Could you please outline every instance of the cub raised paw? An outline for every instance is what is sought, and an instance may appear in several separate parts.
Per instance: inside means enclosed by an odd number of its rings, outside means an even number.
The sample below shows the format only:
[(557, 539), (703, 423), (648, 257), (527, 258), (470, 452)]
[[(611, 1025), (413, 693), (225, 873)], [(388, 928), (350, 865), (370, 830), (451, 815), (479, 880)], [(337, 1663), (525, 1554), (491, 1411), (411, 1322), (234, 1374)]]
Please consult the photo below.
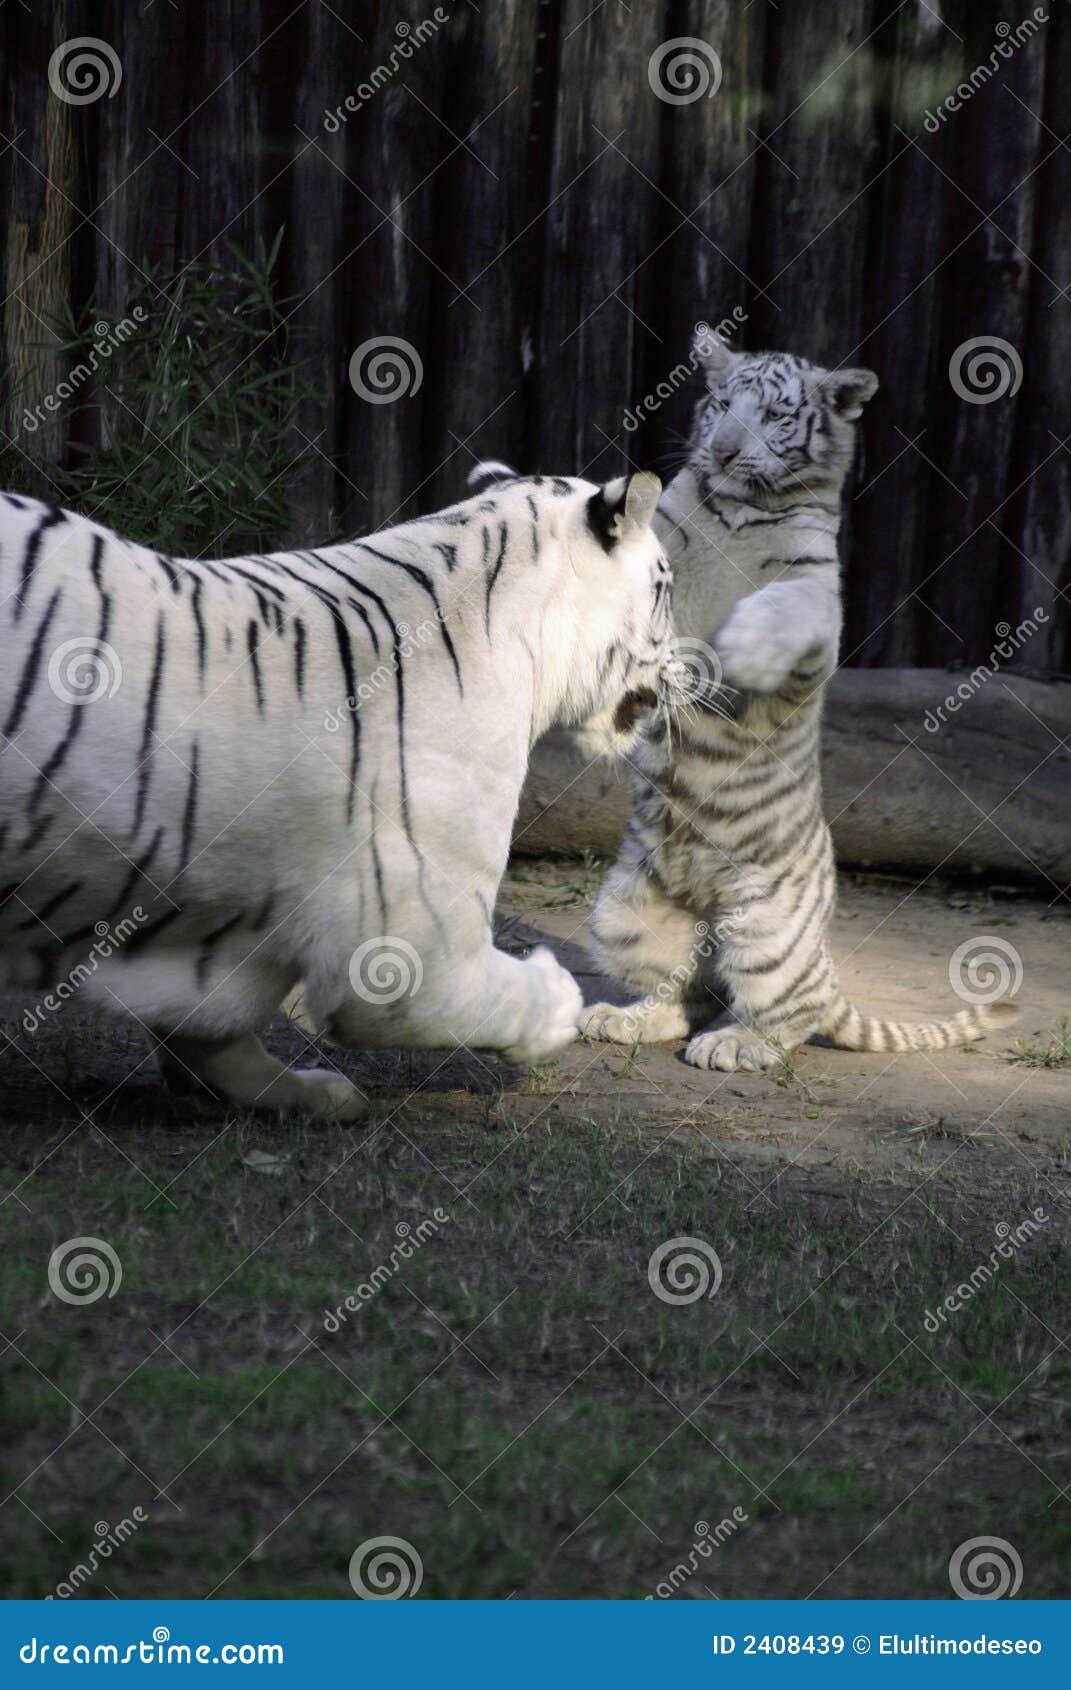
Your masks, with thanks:
[(738, 1071), (757, 1072), (783, 1065), (785, 1054), (753, 1033), (719, 1029), (700, 1033), (691, 1039), (685, 1051), (685, 1061), (697, 1067), (729, 1072)]
[(802, 656), (799, 631), (785, 607), (774, 598), (772, 587), (749, 595), (738, 602), (713, 642), (722, 667), (722, 678), (725, 684), (744, 692), (771, 693), (783, 686)]
[(540, 946), (523, 963), (528, 976), (527, 1021), (518, 1039), (503, 1052), (507, 1060), (526, 1065), (537, 1064), (556, 1055), (577, 1038), (583, 1002), (581, 991), (571, 974), (561, 966), (548, 948)]

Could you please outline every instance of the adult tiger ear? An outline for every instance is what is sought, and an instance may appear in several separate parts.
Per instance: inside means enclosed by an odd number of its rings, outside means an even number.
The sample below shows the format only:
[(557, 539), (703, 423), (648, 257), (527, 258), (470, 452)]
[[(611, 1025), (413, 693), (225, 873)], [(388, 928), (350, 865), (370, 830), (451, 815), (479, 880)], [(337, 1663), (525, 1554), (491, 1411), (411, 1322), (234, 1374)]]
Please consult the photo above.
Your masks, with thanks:
[(879, 387), (879, 379), (875, 373), (864, 368), (831, 371), (823, 375), (819, 384), (822, 395), (834, 411), (845, 420), (852, 421), (859, 417), (865, 404), (873, 397)]
[(587, 509), (588, 523), (593, 533), (605, 550), (609, 551), (619, 542), (630, 528), (643, 529), (650, 525), (662, 490), (661, 480), (651, 472), (641, 471), (608, 482), (589, 498)]

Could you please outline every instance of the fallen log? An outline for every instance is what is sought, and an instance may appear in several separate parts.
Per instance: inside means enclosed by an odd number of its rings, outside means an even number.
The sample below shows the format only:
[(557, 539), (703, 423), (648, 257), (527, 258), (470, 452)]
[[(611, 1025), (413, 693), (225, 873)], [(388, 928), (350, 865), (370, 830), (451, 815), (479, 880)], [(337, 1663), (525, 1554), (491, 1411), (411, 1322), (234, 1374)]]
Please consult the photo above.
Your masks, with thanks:
[[(933, 871), (1045, 882), (1061, 892), (1071, 884), (1071, 681), (1033, 679), (1014, 674), (896, 668), (841, 670), (829, 685), (823, 734), (823, 795), (839, 862), (847, 866)], [(632, 804), (628, 765), (591, 762), (578, 753), (568, 733), (557, 731), (545, 737), (534, 753), (514, 835), (514, 850), (520, 854), (614, 852)]]

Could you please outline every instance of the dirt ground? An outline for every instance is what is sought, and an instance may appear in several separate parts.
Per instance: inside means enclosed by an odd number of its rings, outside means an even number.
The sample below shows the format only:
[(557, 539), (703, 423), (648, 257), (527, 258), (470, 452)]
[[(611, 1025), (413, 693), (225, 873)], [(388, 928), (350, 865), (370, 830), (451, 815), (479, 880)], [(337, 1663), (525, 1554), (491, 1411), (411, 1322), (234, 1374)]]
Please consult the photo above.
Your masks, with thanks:
[[(1066, 1167), (1071, 1144), (1071, 1062), (1049, 1068), (1022, 1062), (1019, 1044), (1044, 1046), (1061, 1017), (1071, 1011), (1071, 901), (1032, 897), (1016, 889), (939, 885), (922, 889), (906, 877), (842, 874), (830, 941), (846, 994), (865, 1011), (901, 1020), (934, 1020), (963, 1007), (950, 985), (949, 960), (963, 943), (990, 934), (1022, 960), (1021, 1021), (967, 1049), (936, 1053), (860, 1054), (809, 1043), (793, 1057), (794, 1077), (702, 1071), (685, 1064), (679, 1044), (647, 1045), (635, 1053), (610, 1045), (578, 1045), (562, 1059), (562, 1081), (570, 1096), (604, 1119), (608, 1109), (707, 1140), (712, 1153), (732, 1147), (733, 1160), (773, 1172), (791, 1167), (836, 1182), (868, 1172), (874, 1178), (913, 1181), (967, 1145), (971, 1156), (953, 1158), (958, 1177), (1021, 1184), (1031, 1169), (1049, 1177)], [(629, 993), (595, 973), (586, 948), (586, 921), (602, 869), (569, 862), (515, 861), (499, 896), (506, 943), (545, 939), (582, 984), (586, 1001), (628, 1001)]]

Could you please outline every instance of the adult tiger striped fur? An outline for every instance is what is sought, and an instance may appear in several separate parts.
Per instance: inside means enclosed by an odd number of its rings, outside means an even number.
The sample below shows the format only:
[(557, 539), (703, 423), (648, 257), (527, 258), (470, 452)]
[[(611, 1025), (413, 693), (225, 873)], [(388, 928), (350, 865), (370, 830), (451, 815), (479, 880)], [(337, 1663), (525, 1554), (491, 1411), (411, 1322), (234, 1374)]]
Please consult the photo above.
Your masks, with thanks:
[[(600, 487), (578, 479), (536, 477), (347, 544), (216, 561), (176, 560), (120, 538), (87, 518), (13, 495), (0, 496), (0, 975), (9, 990), (39, 992), (70, 976), (83, 1002), (134, 1014), (159, 1042), (166, 1073), (193, 1077), (229, 1101), (357, 1118), (364, 1099), (334, 1070), (290, 1071), (263, 1050), (254, 1033), (301, 977), (310, 1017), (342, 1046), (482, 1046), (536, 1063), (574, 1038), (582, 999), (573, 980), (544, 949), (520, 961), (493, 948), (490, 921), (531, 744), (554, 721), (577, 724), (595, 750), (618, 751), (634, 744), (641, 707), (653, 700), (669, 650), (669, 569), (650, 525), (661, 483), (644, 473)], [(122, 926), (108, 957), (85, 961), (100, 927)]]
[[(836, 667), (841, 621), (837, 541), (842, 487), (853, 457), (857, 419), (878, 385), (875, 375), (863, 369), (826, 371), (790, 354), (736, 354), (719, 341), (698, 339), (695, 354), (704, 367), (706, 391), (697, 408), (687, 463), (666, 489), (655, 522), (675, 572), (674, 614), (684, 658), (694, 670), (693, 700), (672, 739), (655, 719), (639, 754), (635, 808), (617, 861), (603, 883), (591, 921), (596, 952), (604, 969), (647, 994), (629, 1007), (595, 1004), (581, 1019), (585, 1036), (631, 1043), (691, 1037), (684, 1055), (699, 1068), (762, 1070), (817, 1032), (841, 1048), (870, 1051), (944, 1048), (969, 1041), (1015, 1016), (1011, 1003), (967, 1008), (945, 1021), (917, 1025), (882, 1020), (859, 1010), (843, 996), (825, 939), (836, 890), (833, 851), (820, 800), (819, 737), (824, 685)], [(710, 1025), (727, 1003), (734, 1025)]]

